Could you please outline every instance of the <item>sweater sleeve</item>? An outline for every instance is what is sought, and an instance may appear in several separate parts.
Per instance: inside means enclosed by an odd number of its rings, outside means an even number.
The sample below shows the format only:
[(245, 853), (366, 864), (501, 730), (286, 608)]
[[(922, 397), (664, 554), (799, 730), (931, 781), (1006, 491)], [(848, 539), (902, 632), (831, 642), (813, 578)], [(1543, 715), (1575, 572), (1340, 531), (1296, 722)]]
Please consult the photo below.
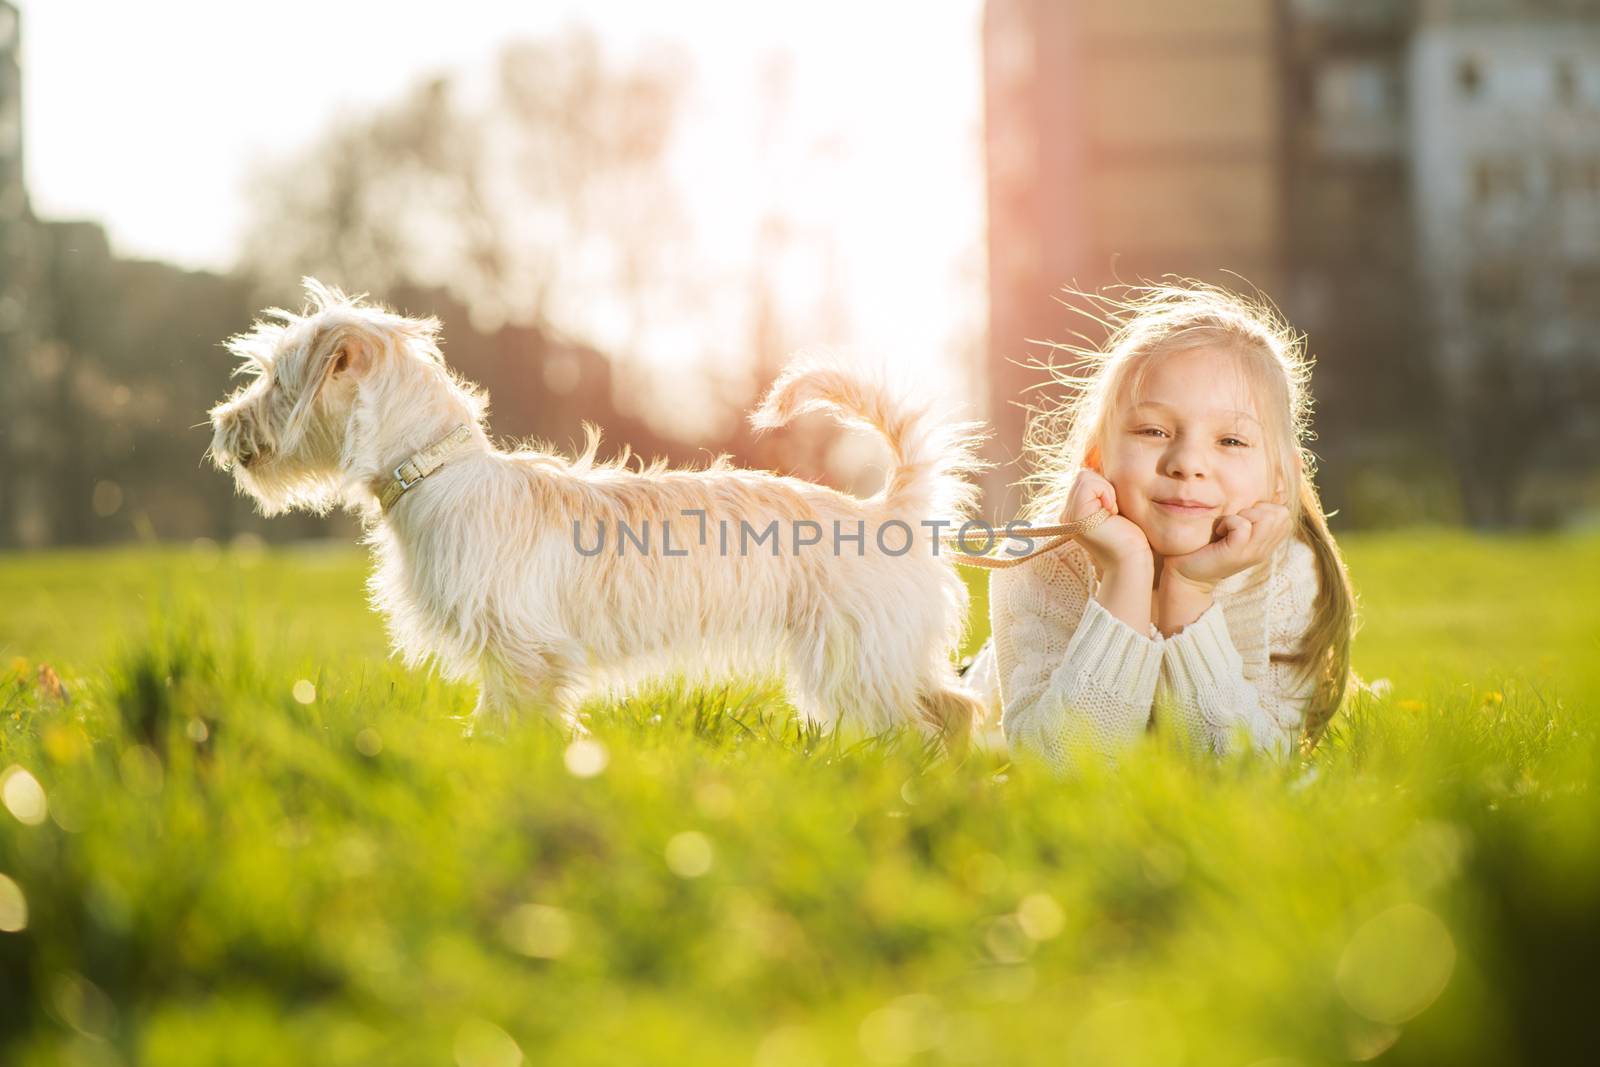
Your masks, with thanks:
[(1313, 679), (1301, 679), (1293, 665), (1272, 662), (1273, 653), (1294, 653), (1311, 622), (1318, 585), (1314, 555), (1306, 544), (1294, 540), (1279, 558), (1269, 576), (1262, 605), (1265, 618), (1241, 612), (1239, 625), (1264, 627), (1266, 642), (1264, 663), (1247, 664), (1237, 648), (1222, 602), (1217, 599), (1197, 620), (1164, 640), (1157, 715), (1165, 714), (1188, 747), (1216, 754), (1234, 751), (1237, 739), (1247, 738), (1252, 747), (1283, 759), (1293, 754), (1303, 720), (1304, 707), (1314, 688)]
[(1153, 627), (1150, 635), (1141, 634), (1105, 610), (1092, 596), (1093, 574), (1087, 559), (1074, 558), (1071, 547), (1018, 568), (998, 573), (991, 583), (990, 600), (1004, 734), (1013, 753), (1027, 752), (1042, 758), (1057, 772), (1069, 771), (1078, 744), (1114, 763), (1116, 753), (1147, 731), (1161, 664), (1161, 642)]

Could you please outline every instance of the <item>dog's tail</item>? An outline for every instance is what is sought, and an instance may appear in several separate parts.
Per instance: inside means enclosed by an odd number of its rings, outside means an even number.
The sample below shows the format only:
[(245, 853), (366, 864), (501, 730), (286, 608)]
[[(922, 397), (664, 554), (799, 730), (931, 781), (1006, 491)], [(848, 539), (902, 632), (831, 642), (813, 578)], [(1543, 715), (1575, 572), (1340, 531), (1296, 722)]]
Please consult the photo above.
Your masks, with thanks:
[(977, 457), (978, 449), (987, 436), (980, 421), (953, 421), (939, 416), (929, 406), (911, 401), (905, 391), (890, 387), (883, 372), (870, 372), (848, 365), (839, 355), (814, 351), (798, 357), (784, 369), (749, 420), (758, 431), (782, 426), (800, 414), (827, 409), (847, 425), (863, 425), (877, 431), (889, 446), (893, 459), (882, 490), (873, 500), (891, 514), (955, 520), (970, 518), (975, 508), (978, 488), (970, 477), (993, 465)]

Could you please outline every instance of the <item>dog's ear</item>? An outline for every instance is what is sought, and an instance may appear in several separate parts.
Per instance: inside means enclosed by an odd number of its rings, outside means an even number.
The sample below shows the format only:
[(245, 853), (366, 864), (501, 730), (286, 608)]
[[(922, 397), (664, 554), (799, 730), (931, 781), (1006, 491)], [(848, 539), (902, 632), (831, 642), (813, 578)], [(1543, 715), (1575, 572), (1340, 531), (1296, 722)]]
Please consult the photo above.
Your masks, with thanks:
[(356, 334), (344, 339), (333, 355), (330, 370), (330, 375), (352, 374), (359, 377), (370, 367), (371, 358), (369, 349)]
[(378, 357), (380, 347), (377, 339), (370, 332), (353, 323), (338, 323), (324, 328), (312, 339), (310, 365), (323, 381), (346, 377), (359, 380), (369, 372)]

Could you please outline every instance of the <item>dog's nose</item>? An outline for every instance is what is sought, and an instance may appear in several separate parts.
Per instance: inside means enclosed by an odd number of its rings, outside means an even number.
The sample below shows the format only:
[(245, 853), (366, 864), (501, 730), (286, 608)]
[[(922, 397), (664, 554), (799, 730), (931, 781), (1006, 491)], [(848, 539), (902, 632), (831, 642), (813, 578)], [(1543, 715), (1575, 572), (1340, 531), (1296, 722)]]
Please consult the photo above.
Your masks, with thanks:
[(252, 464), (271, 456), (271, 449), (265, 445), (245, 437), (239, 444), (235, 451), (235, 461), (241, 466), (249, 468)]
[(252, 424), (246, 413), (236, 410), (218, 412), (214, 418), (215, 432), (213, 450), (217, 458), (227, 465), (247, 468), (262, 458), (269, 451), (255, 440)]

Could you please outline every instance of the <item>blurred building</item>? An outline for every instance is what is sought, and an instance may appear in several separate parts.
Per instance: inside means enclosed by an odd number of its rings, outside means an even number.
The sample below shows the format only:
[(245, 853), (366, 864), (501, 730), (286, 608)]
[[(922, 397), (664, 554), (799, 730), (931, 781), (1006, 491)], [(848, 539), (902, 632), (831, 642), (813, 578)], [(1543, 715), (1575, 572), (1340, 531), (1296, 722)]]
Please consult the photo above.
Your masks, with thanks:
[(1450, 412), (1450, 446), (1467, 473), (1460, 487), (1470, 516), (1498, 526), (1518, 518), (1520, 487), (1540, 469), (1569, 465), (1575, 444), (1593, 451), (1600, 443), (1594, 410), (1572, 402), (1600, 361), (1600, 55), (1600, 3), (1437, 0), (1422, 7), (1409, 51), (1411, 185), (1435, 358)]
[(39, 239), (25, 185), (20, 66), (21, 28), (19, 13), (14, 3), (0, 0), (0, 547), (43, 534), (37, 528), (31, 530), (26, 517), (37, 513), (39, 488), (22, 476), (30, 462), (37, 420), (34, 415), (29, 362), (39, 354), (41, 289)]
[(1312, 445), (1323, 464), (1318, 477), (1325, 503), (1349, 521), (1372, 524), (1388, 513), (1427, 510), (1405, 500), (1404, 482), (1441, 481), (1442, 471), (1400, 480), (1393, 469), (1398, 458), (1415, 450), (1406, 437), (1431, 424), (1435, 411), (1426, 404), (1432, 379), (1417, 273), (1418, 256), (1411, 181), (1408, 64), (1414, 5), (1407, 0), (1291, 0), (1284, 9), (1283, 60), (1286, 285), (1275, 296), (1295, 326), (1306, 333), (1318, 362), (1313, 385), (1317, 439)]
[(988, 510), (1010, 516), (1021, 501), (1004, 487), (1022, 472), (1012, 464), (1023, 436), (1024, 412), (1014, 404), (1041, 375), (1016, 364), (1050, 356), (1040, 341), (1066, 341), (1092, 324), (1065, 309), (1057, 295), (1064, 284), (1091, 291), (1111, 283), (1173, 273), (1241, 284), (1225, 268), (1271, 293), (1282, 275), (1283, 187), (1278, 6), (1275, 0), (1220, 0), (1205, 4), (1160, 0), (1107, 4), (1071, 4), (1045, 0), (989, 0), (984, 21), (989, 212), (991, 415), (996, 431), (993, 458), (1001, 462), (987, 488)]
[[(1586, 349), (1600, 305), (1600, 21), (1565, 18), (1559, 6), (1477, 2), (1431, 4), (1417, 26), (1408, 64), (1415, 105), (1410, 140), (1414, 201), (1427, 283), (1440, 331), (1440, 354), (1451, 371), (1463, 371), (1472, 361), (1474, 321), (1503, 308), (1522, 305), (1543, 325), (1528, 338), (1530, 356), (1567, 359)], [(1589, 316), (1567, 315), (1567, 304)]]
[[(22, 272), (17, 269), (26, 258), (26, 234), (30, 219), (29, 206), (24, 180), (20, 64), (20, 21), (16, 7), (5, 0), (0, 0), (0, 301), (17, 301)], [(0, 336), (16, 328), (20, 318), (20, 311), (0, 309)]]
[[(1359, 524), (1401, 511), (1430, 512), (1420, 488), (1454, 480), (1466, 517), (1487, 525), (1511, 520), (1525, 480), (1580, 451), (1571, 442), (1597, 439), (1594, 412), (1584, 406), (1600, 356), (1600, 2), (1589, 0), (1236, 0), (1207, 6), (1152, 0), (1117, 5), (1057, 4), (1044, 0), (989, 0), (985, 18), (991, 315), (990, 345), (998, 460), (1010, 460), (1022, 442), (1024, 389), (1042, 379), (1013, 361), (1047, 351), (1029, 342), (1099, 337), (1055, 298), (1062, 285), (1090, 288), (1169, 273), (1261, 286), (1312, 339), (1324, 499)], [(997, 507), (997, 489), (1021, 471), (997, 471), (988, 500)]]

